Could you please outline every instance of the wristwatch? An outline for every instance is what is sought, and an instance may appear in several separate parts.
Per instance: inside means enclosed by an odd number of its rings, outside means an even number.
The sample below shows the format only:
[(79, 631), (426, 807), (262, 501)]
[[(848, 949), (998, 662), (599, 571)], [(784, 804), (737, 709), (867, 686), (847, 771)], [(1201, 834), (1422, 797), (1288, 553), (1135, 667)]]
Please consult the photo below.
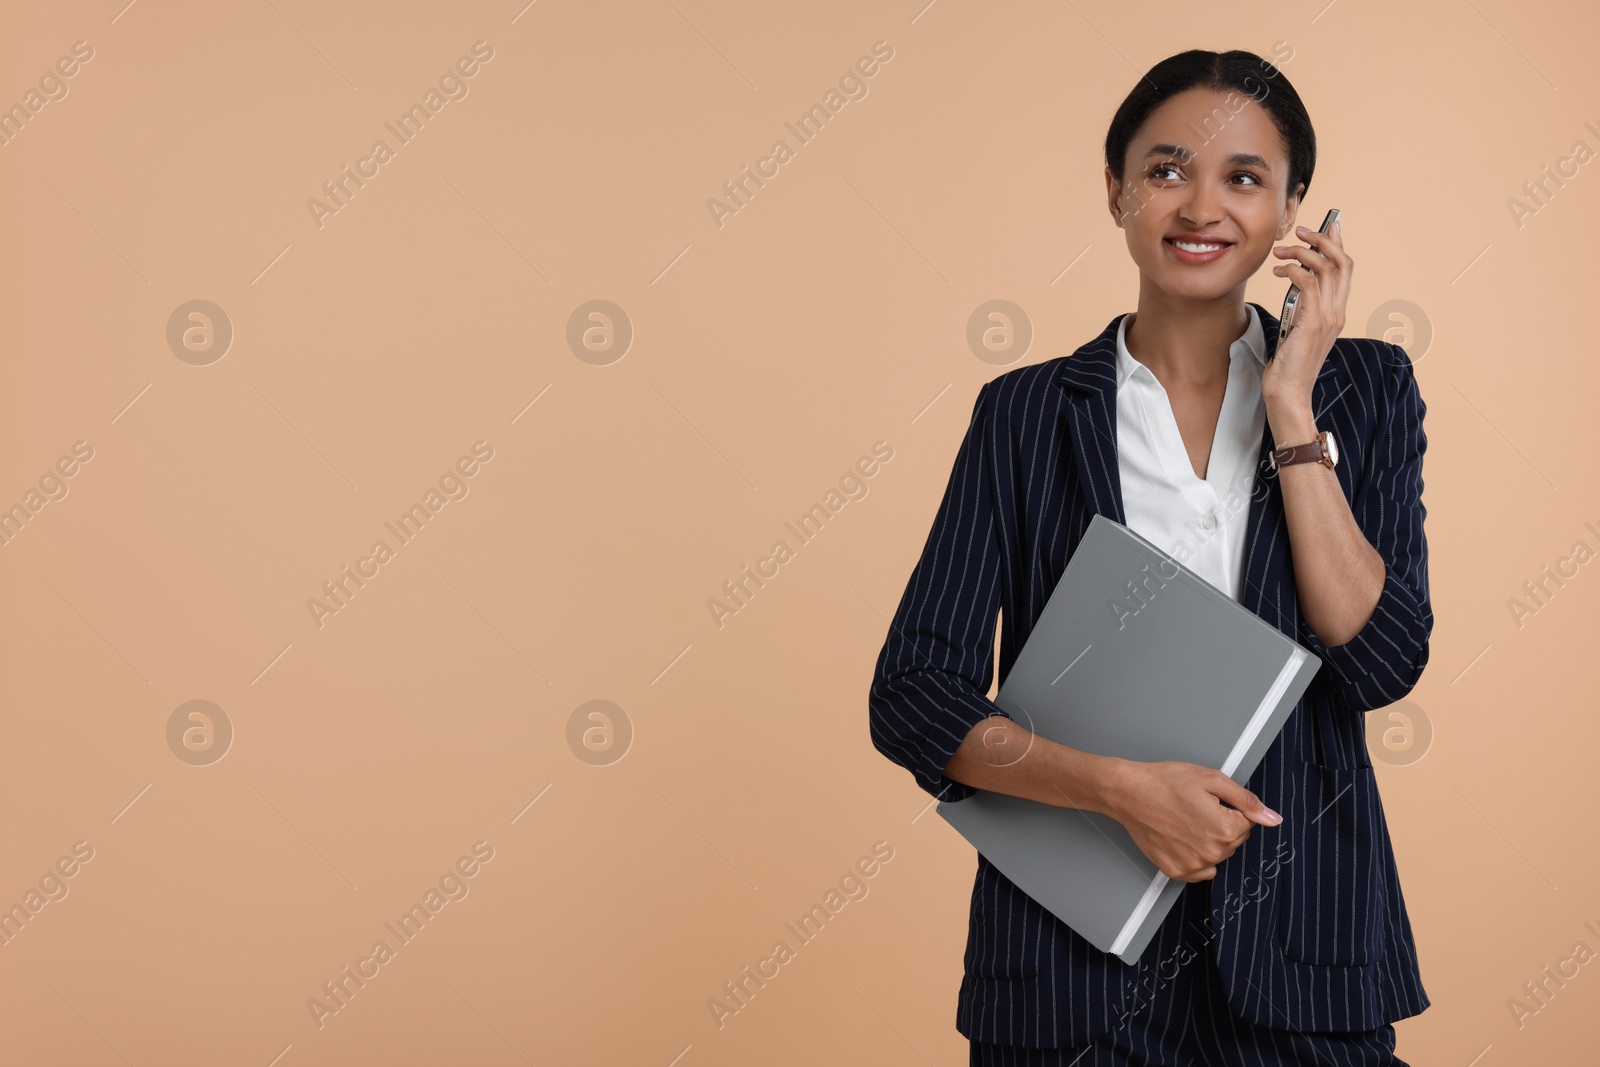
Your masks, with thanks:
[(1331, 431), (1321, 431), (1315, 440), (1305, 444), (1275, 449), (1269, 455), (1269, 462), (1274, 470), (1283, 467), (1300, 463), (1316, 461), (1331, 469), (1336, 466), (1339, 456), (1337, 444)]

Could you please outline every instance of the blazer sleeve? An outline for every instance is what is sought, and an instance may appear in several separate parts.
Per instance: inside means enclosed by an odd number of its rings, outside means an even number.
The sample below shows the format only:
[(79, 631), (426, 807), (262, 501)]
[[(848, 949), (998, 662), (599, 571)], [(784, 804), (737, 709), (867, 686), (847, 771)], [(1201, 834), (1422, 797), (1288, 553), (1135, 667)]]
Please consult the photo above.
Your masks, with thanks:
[(991, 475), (996, 453), (990, 382), (980, 389), (966, 434), (924, 548), (894, 616), (875, 668), (868, 699), (871, 739), (878, 752), (911, 772), (918, 786), (940, 800), (959, 801), (977, 792), (973, 787), (945, 777), (942, 771), (973, 726), (991, 716), (1011, 717), (987, 697), (994, 671), (994, 646), (1003, 561)]
[(1376, 404), (1377, 428), (1352, 508), (1357, 523), (1385, 562), (1386, 578), (1371, 618), (1349, 642), (1331, 648), (1324, 646), (1301, 617), (1301, 639), (1330, 669), (1337, 696), (1353, 710), (1366, 712), (1401, 700), (1415, 687), (1428, 661), (1433, 618), (1429, 588), (1424, 518), (1422, 463), (1427, 444), (1422, 422), (1426, 411), (1408, 354), (1398, 345), (1383, 343), (1385, 373)]

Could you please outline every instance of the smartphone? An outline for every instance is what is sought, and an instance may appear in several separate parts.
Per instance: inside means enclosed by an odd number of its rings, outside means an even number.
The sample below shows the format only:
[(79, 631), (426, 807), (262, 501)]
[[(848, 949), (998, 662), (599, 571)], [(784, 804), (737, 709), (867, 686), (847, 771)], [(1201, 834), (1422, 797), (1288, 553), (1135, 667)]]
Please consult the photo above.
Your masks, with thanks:
[[(1283, 305), (1278, 336), (1278, 343), (1282, 343), (1294, 325), (1294, 319), (1298, 308), (1301, 291), (1297, 285), (1291, 283)], [(1340, 215), (1339, 209), (1330, 209), (1322, 223), (1319, 232), (1323, 234), (1328, 234)]]

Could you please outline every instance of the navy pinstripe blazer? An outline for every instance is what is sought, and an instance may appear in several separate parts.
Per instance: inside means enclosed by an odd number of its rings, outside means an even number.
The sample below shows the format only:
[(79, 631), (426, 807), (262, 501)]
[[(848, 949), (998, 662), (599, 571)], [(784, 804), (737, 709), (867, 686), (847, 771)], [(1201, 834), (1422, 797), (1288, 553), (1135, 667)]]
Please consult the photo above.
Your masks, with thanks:
[[(1335, 473), (1362, 531), (1386, 561), (1387, 575), (1373, 615), (1351, 641), (1328, 649), (1308, 627), (1299, 610), (1281, 487), (1266, 465), (1272, 427), (1265, 428), (1249, 509), (1243, 604), (1318, 655), (1324, 663), (1246, 787), (1285, 818), (1280, 827), (1257, 827), (1211, 881), (1211, 922), (1189, 936), (1197, 953), (1213, 941), (1231, 1005), (1257, 1025), (1306, 1031), (1365, 1030), (1420, 1013), (1429, 1005), (1365, 738), (1365, 713), (1407, 696), (1426, 666), (1432, 621), (1422, 500), (1423, 404), (1409, 359), (1401, 347), (1372, 339), (1342, 338), (1335, 341), (1313, 390), (1317, 428), (1334, 430), (1341, 454)], [(1002, 712), (989, 698), (997, 611), (1004, 613), (999, 672), (1004, 681), (1094, 513), (1125, 523), (1116, 448), (1116, 338), (1120, 315), (1073, 355), (1012, 369), (981, 387), (948, 484), (877, 661), (868, 699), (872, 744), (937, 799), (959, 801), (975, 791), (942, 771), (974, 724)], [(1158, 941), (1132, 966), (1093, 947), (978, 855), (956, 1026), (970, 1040), (1051, 1048), (1090, 1042), (1141, 1006), (1156, 970)], [(1278, 320), (1255, 303), (1271, 357), (1276, 345)]]

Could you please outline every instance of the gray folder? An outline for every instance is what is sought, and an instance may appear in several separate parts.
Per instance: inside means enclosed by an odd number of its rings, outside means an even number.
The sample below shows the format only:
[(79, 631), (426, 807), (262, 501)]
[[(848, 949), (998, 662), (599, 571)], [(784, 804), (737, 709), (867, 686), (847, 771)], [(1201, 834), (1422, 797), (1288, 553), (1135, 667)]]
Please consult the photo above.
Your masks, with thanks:
[[(1254, 772), (1321, 664), (1320, 659), (1125, 525), (1096, 513), (994, 702), (1030, 731), (1073, 748), (1140, 761), (1178, 760), (1216, 768), (1242, 784)], [(1129, 963), (1136, 962), (1186, 883), (1169, 879), (1145, 855), (1122, 825), (1106, 815), (980, 790), (962, 801), (940, 801), (937, 811), (1007, 878), (1091, 943)]]

